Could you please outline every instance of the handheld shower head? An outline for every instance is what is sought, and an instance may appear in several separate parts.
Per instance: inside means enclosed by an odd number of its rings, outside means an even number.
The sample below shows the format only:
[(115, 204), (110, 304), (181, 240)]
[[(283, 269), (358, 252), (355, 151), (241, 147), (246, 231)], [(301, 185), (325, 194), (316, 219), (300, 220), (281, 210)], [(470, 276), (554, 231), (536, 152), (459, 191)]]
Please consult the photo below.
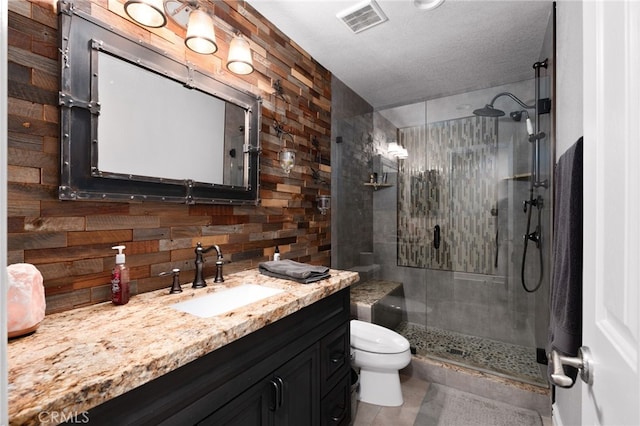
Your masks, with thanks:
[(526, 122), (527, 132), (530, 138), (534, 135), (535, 132), (534, 131), (533, 125), (529, 117), (527, 117)]

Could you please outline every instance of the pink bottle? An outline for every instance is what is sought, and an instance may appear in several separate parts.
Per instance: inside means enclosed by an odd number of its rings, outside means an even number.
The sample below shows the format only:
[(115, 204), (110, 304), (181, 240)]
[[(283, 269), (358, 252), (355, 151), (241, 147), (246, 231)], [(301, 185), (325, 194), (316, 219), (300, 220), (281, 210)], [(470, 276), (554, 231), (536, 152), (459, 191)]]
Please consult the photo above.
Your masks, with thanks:
[(112, 271), (111, 282), (112, 303), (116, 305), (123, 305), (128, 303), (130, 295), (129, 271), (125, 265), (125, 255), (123, 251), (126, 247), (123, 245), (111, 247), (115, 250), (119, 250), (116, 256), (115, 265)]

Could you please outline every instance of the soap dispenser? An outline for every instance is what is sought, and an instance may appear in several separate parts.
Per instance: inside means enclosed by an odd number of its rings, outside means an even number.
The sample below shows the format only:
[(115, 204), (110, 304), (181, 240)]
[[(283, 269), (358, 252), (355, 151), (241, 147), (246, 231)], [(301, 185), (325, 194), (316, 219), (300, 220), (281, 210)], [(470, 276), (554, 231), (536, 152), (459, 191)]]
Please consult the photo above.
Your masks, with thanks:
[(123, 251), (126, 247), (122, 245), (111, 247), (115, 250), (119, 250), (115, 258), (115, 265), (112, 271), (111, 282), (112, 303), (116, 305), (123, 305), (128, 303), (130, 295), (129, 270), (125, 267), (125, 255)]
[(277, 245), (275, 248), (273, 259), (275, 261), (279, 261), (280, 259), (280, 253), (279, 248)]

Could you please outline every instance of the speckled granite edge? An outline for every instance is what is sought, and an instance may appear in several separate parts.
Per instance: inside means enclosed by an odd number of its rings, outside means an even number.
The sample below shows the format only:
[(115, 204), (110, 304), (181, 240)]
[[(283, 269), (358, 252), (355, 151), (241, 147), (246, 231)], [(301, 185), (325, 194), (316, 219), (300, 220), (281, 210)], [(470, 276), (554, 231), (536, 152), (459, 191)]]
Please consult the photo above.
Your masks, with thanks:
[(351, 303), (367, 306), (372, 306), (394, 290), (402, 286), (402, 283), (398, 282), (383, 280), (370, 280), (368, 281), (361, 282), (351, 287), (350, 293), (351, 295)]
[[(213, 284), (210, 279), (205, 289), (191, 289), (190, 284), (183, 286), (183, 293), (170, 296), (166, 289), (134, 296), (127, 305), (119, 306), (106, 303), (47, 316), (34, 334), (9, 341), (8, 345), (9, 411), (10, 425), (40, 425), (43, 414), (51, 420), (49, 413), (76, 415), (152, 380), (328, 296), (358, 281), (358, 274), (354, 272), (331, 270), (331, 278), (308, 285), (267, 277), (254, 270), (229, 275), (223, 284)], [(252, 283), (283, 289), (282, 293), (211, 318), (202, 318), (175, 310), (169, 305), (245, 283)]]

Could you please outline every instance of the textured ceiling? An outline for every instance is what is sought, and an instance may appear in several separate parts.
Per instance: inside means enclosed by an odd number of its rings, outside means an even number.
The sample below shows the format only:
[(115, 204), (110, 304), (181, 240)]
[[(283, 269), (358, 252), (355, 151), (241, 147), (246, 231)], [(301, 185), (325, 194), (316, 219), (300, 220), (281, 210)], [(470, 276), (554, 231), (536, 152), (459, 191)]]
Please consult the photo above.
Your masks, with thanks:
[(324, 0), (247, 0), (252, 6), (332, 73), (377, 109), (401, 105), (533, 78), (532, 64), (538, 60), (548, 22), (552, 12), (552, 2), (547, 0), (519, 1), (446, 0), (441, 6), (433, 10), (421, 10), (415, 7), (412, 0), (376, 0), (389, 20), (355, 35), (336, 15), (360, 1)]

